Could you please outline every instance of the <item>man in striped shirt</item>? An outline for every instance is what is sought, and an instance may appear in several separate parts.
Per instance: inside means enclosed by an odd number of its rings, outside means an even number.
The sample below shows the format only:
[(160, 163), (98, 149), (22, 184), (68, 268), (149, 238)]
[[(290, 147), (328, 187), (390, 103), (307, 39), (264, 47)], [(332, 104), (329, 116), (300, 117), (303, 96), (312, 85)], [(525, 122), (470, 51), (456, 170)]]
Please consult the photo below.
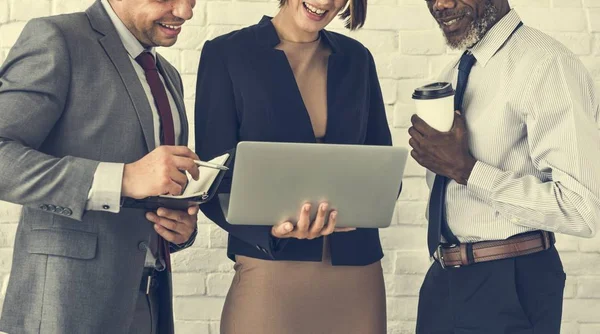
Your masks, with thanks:
[(598, 128), (599, 106), (592, 78), (577, 57), (564, 46), (541, 32), (522, 24), (519, 17), (506, 0), (425, 0), (429, 10), (438, 23), (450, 47), (467, 51), (443, 71), (440, 79), (456, 86), (454, 125), (449, 132), (437, 132), (415, 115), (409, 130), (414, 159), (428, 169), (427, 180), (432, 190), (428, 211), (429, 223), (428, 237), (431, 254), (435, 260), (425, 278), (420, 294), (416, 333), (559, 333), (565, 275), (560, 258), (554, 246), (554, 232), (592, 238), (600, 218), (600, 138)]

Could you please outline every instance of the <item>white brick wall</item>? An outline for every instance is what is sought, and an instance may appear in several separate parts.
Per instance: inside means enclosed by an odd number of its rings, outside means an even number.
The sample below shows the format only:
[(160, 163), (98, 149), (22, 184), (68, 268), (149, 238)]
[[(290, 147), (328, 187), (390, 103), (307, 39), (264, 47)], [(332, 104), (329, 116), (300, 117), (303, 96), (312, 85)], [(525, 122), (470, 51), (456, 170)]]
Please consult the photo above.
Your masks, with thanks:
[[(371, 0), (365, 29), (348, 34), (368, 46), (376, 59), (395, 144), (406, 146), (409, 118), (414, 110), (410, 96), (413, 88), (432, 79), (452, 56), (445, 46), (441, 34), (430, 17), (422, 0)], [(388, 297), (389, 333), (413, 333), (418, 291), (428, 264), (425, 241), (426, 232), (424, 214), (428, 193), (423, 177), (425, 171), (412, 160), (407, 167), (403, 193), (398, 203), (397, 212), (391, 227), (382, 231), (382, 240), (386, 253), (383, 263)], [(222, 305), (233, 274), (232, 264), (225, 256), (226, 234), (203, 217), (200, 222), (197, 242), (190, 250), (174, 255), (175, 272), (174, 276), (175, 314), (178, 333), (216, 334)], [(263, 14), (274, 15), (277, 10), (276, 0), (220, 1), (197, 1), (194, 19), (185, 25), (179, 41), (173, 48), (159, 50), (182, 72), (188, 113), (192, 118), (195, 90), (195, 77), (201, 48), (205, 40), (258, 21)], [(512, 0), (512, 4), (519, 10), (524, 22), (547, 32), (559, 40), (581, 57), (600, 87), (600, 0)], [(565, 293), (563, 334), (600, 334), (600, 238), (590, 240), (559, 236), (558, 245), (568, 277)], [(4, 58), (28, 19), (44, 15), (66, 13), (85, 9), (94, 0), (0, 0), (0, 63)], [(12, 243), (20, 210), (19, 206), (0, 202), (0, 303), (5, 291), (11, 264)], [(334, 22), (330, 29), (344, 33), (342, 22)]]

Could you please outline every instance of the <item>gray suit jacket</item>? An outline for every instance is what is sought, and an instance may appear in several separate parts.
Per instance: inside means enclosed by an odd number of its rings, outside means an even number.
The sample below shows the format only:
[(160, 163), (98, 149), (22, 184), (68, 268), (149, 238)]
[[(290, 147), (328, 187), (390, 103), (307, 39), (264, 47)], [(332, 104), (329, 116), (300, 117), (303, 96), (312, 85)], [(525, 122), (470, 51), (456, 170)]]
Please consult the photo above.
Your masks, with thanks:
[[(134, 162), (155, 148), (152, 115), (148, 100), (118, 35), (102, 5), (98, 0), (86, 12), (30, 20), (0, 70), (0, 200), (24, 205), (15, 241), (12, 271), (0, 321), (0, 329), (11, 334), (28, 333), (127, 333), (132, 320), (140, 283), (147, 243), (153, 230), (141, 209), (122, 209), (119, 214), (85, 210), (88, 194), (98, 162)], [(158, 65), (177, 104), (182, 122), (182, 144), (187, 145), (188, 129), (183, 100), (182, 83), (179, 74), (164, 58), (158, 56)], [(170, 274), (163, 273), (160, 279), (161, 311), (161, 333), (173, 333)]]

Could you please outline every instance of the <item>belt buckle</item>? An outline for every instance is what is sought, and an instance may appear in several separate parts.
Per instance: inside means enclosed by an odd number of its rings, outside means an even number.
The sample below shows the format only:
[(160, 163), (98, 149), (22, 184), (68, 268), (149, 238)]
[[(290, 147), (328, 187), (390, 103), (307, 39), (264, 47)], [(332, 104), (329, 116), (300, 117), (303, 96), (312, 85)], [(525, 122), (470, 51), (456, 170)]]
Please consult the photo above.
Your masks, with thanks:
[(556, 242), (554, 233), (552, 232), (540, 230), (540, 233), (543, 245), (544, 250), (546, 250), (552, 247), (555, 243)]
[(448, 248), (454, 248), (458, 246), (455, 244), (449, 244), (443, 245), (445, 244), (439, 244), (436, 250), (436, 253), (437, 257), (442, 269), (453, 268), (460, 268), (461, 266), (460, 264), (448, 267), (445, 265), (444, 260), (443, 254), (442, 247), (445, 246)]
[(446, 269), (446, 267), (444, 263), (444, 259), (442, 249), (442, 244), (440, 244), (437, 246), (436, 253), (438, 261), (440, 264), (442, 268), (442, 269)]

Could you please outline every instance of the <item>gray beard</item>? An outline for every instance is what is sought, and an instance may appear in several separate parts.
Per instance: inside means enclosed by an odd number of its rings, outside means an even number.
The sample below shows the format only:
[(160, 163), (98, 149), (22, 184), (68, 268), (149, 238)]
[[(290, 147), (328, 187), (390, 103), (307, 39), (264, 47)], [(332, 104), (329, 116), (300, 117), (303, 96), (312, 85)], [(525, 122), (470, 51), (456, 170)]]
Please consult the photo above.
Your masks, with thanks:
[(490, 28), (496, 21), (498, 13), (498, 9), (491, 1), (487, 1), (485, 6), (484, 15), (480, 18), (472, 22), (464, 38), (458, 41), (450, 41), (445, 35), (448, 46), (453, 49), (462, 50), (469, 48), (473, 46), (480, 41)]

